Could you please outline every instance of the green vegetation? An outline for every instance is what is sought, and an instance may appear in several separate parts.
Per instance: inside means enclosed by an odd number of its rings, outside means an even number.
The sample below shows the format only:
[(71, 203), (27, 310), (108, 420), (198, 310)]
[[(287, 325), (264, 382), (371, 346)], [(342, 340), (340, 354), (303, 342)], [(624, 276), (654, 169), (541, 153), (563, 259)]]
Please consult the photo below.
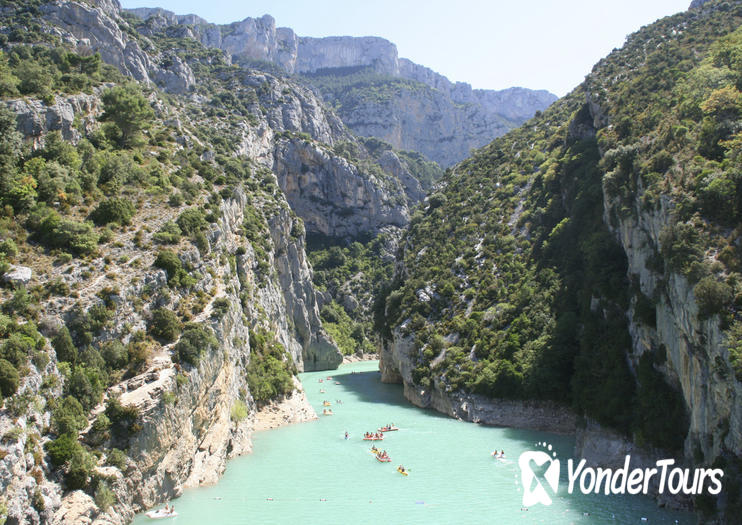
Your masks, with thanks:
[(114, 126), (107, 127), (105, 131), (108, 138), (116, 142), (123, 147), (132, 147), (139, 141), (141, 131), (149, 126), (149, 122), (153, 119), (154, 114), (147, 100), (143, 95), (138, 84), (132, 83), (126, 83), (109, 89), (102, 94), (101, 98), (104, 104), (105, 111), (100, 120), (111, 122)]
[(248, 412), (247, 405), (243, 401), (238, 399), (233, 404), (231, 408), (230, 415), (231, 420), (235, 422), (240, 422), (247, 418)]
[[(375, 301), (391, 281), (394, 273), (394, 254), (389, 252), (393, 243), (388, 234), (383, 234), (365, 243), (356, 241), (347, 246), (338, 245), (332, 239), (310, 238), (308, 245), (308, 254), (314, 270), (314, 283), (319, 289), (327, 291), (334, 300), (321, 308), (321, 314), (324, 328), (328, 331), (344, 354), (363, 353), (374, 353), (380, 341), (374, 329), (374, 311), (384, 305)], [(343, 301), (348, 307), (342, 306)]]
[[(449, 391), (464, 390), (489, 396), (556, 400), (573, 405), (577, 411), (653, 445), (678, 450), (687, 431), (686, 409), (676, 386), (667, 384), (659, 371), (666, 349), (652, 348), (640, 358), (633, 355), (625, 312), (635, 303), (637, 320), (656, 325), (653, 300), (644, 296), (628, 274), (626, 256), (602, 220), (607, 207), (610, 227), (642, 214), (660, 213), (670, 196), (675, 203), (667, 227), (662, 231), (649, 264), (661, 279), (676, 271), (692, 283), (701, 319), (716, 317), (729, 329), (730, 364), (740, 371), (740, 320), (737, 308), (742, 291), (738, 229), (742, 187), (738, 125), (742, 113), (737, 56), (742, 48), (742, 9), (719, 2), (701, 15), (693, 12), (664, 19), (630, 36), (625, 47), (601, 61), (583, 85), (520, 128), (497, 140), (447, 172), (442, 186), (413, 217), (405, 242), (405, 276), (385, 295), (387, 317), (380, 327), (388, 338), (393, 330), (414, 336), (414, 382), (427, 388), (434, 378)], [(612, 123), (591, 134), (597, 114), (584, 102), (587, 94)]]
[(179, 341), (174, 348), (178, 361), (182, 363), (187, 363), (193, 366), (197, 366), (203, 354), (218, 346), (218, 342), (209, 328), (203, 325), (193, 324), (188, 324), (185, 327)]
[(294, 390), (293, 377), (296, 373), (296, 368), (291, 357), (271, 333), (259, 328), (250, 332), (250, 346), (251, 352), (250, 361), (247, 368), (247, 382), (253, 398), (258, 405), (262, 405), (272, 400), (290, 393)]
[(96, 209), (92, 212), (91, 217), (94, 223), (99, 226), (111, 223), (116, 223), (122, 225), (127, 225), (131, 223), (131, 220), (135, 213), (134, 205), (128, 200), (119, 198), (110, 198), (100, 203)]
[(153, 336), (167, 342), (172, 342), (176, 340), (180, 333), (182, 327), (182, 323), (176, 314), (171, 310), (164, 308), (159, 308), (154, 311), (152, 315), (152, 319), (150, 323), (149, 333)]

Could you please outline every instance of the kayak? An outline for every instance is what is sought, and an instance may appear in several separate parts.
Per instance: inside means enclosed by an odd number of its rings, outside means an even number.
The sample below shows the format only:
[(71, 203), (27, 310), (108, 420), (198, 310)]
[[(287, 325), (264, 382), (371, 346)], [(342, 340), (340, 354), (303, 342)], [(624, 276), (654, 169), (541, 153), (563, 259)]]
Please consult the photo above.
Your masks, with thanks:
[(324, 403), (323, 401), (323, 406), (331, 406), (331, 403), (327, 401), (325, 401)]
[(380, 432), (384, 432), (397, 431), (400, 429), (397, 427), (383, 427), (376, 429)]
[(398, 466), (397, 470), (399, 473), (405, 476), (407, 476), (409, 475), (408, 471), (405, 471), (401, 470)]
[(375, 449), (370, 449), (369, 452), (375, 455), (378, 455), (380, 451), (377, 449), (373, 450)]
[(158, 510), (150, 511), (145, 514), (148, 518), (153, 519), (163, 519), (170, 518), (178, 516), (177, 512), (173, 511), (165, 511), (163, 508)]
[(378, 455), (377, 454), (376, 458), (378, 461), (383, 462), (391, 462), (391, 458), (387, 457), (382, 457)]

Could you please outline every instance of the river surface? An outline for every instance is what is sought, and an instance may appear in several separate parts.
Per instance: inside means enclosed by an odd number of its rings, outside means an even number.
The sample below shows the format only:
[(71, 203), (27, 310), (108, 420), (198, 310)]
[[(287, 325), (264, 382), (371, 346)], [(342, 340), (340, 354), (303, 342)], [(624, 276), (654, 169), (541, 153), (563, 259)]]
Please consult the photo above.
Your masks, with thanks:
[[(540, 432), (483, 426), (454, 420), (432, 411), (413, 407), (404, 399), (401, 386), (381, 384), (377, 361), (343, 365), (337, 371), (304, 373), (300, 376), (309, 400), (319, 415), (325, 400), (332, 403), (333, 416), (319, 416), (319, 420), (254, 434), (254, 453), (230, 461), (222, 479), (217, 485), (186, 490), (182, 496), (172, 502), (180, 516), (163, 522), (182, 525), (275, 524), (526, 524), (530, 523), (567, 524), (695, 524), (692, 514), (660, 510), (649, 497), (567, 494), (566, 461), (573, 454), (574, 438)], [(536, 505), (522, 511), (522, 490), (517, 459), (523, 451), (544, 449), (544, 442), (562, 463), (560, 488), (550, 506)], [(401, 430), (387, 433), (378, 446), (387, 451), (393, 462), (380, 464), (370, 452), (370, 442), (361, 440), (364, 432), (374, 430), (391, 422)], [(490, 454), (494, 448), (505, 450), (506, 460), (495, 460)], [(133, 522), (138, 525), (155, 522), (140, 514)], [(410, 471), (406, 477), (396, 471), (400, 463)]]

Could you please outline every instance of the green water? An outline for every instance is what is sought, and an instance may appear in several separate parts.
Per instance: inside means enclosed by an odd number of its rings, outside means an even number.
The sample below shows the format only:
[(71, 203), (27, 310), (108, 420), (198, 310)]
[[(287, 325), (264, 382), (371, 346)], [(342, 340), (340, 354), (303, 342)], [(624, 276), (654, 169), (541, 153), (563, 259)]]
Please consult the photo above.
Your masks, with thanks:
[[(437, 413), (412, 407), (403, 397), (401, 386), (380, 384), (377, 361), (342, 366), (338, 371), (301, 374), (301, 378), (312, 406), (321, 415), (323, 399), (332, 402), (333, 416), (320, 416), (320, 420), (254, 434), (254, 453), (232, 460), (218, 485), (188, 490), (173, 503), (180, 516), (165, 523), (190, 524), (370, 524), (474, 524), (547, 523), (551, 525), (585, 523), (654, 524), (695, 523), (692, 514), (659, 510), (650, 498), (639, 496), (590, 496), (567, 494), (564, 480), (551, 506), (536, 506), (522, 512), (517, 460), (522, 451), (532, 450), (537, 442), (549, 442), (565, 465), (572, 453), (573, 439), (548, 433), (489, 427), (453, 420)], [(393, 422), (401, 431), (388, 433), (378, 447), (388, 450), (392, 463), (379, 463), (369, 451), (371, 443), (361, 440), (363, 433)], [(494, 448), (504, 449), (508, 460), (499, 462), (489, 455)], [(395, 470), (402, 463), (411, 473), (405, 478)], [(154, 523), (142, 515), (136, 517), (134, 524)], [(334, 380), (317, 383), (331, 374)], [(343, 439), (347, 429), (351, 439)], [(561, 474), (566, 480), (566, 465)]]

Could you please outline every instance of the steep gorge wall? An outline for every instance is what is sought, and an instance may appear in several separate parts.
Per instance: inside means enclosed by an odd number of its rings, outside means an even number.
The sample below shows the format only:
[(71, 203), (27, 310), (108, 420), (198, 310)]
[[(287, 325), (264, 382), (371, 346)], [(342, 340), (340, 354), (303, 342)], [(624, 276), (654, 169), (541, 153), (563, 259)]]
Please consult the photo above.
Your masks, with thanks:
[[(402, 79), (419, 85), (414, 89), (404, 89), (389, 99), (378, 102), (352, 98), (338, 105), (338, 113), (348, 127), (360, 135), (377, 137), (390, 143), (396, 148), (417, 151), (446, 167), (466, 157), (471, 149), (480, 147), (550, 105), (557, 98), (547, 91), (516, 88), (501, 90), (476, 90), (464, 82), (452, 82), (442, 75), (398, 56), (396, 45), (380, 37), (331, 37), (321, 38), (297, 37), (290, 28), (276, 28), (274, 19), (268, 15), (256, 19), (250, 18), (224, 26), (210, 24), (195, 15), (177, 15), (161, 9), (138, 8), (127, 11), (147, 22), (141, 30), (146, 35), (152, 32), (166, 30), (177, 36), (195, 39), (207, 46), (221, 49), (237, 61), (243, 60), (274, 63), (289, 74), (304, 74), (310, 84), (314, 73), (333, 75), (333, 70), (367, 68), (387, 80)], [(329, 103), (336, 103), (339, 98), (326, 92), (322, 94)]]

